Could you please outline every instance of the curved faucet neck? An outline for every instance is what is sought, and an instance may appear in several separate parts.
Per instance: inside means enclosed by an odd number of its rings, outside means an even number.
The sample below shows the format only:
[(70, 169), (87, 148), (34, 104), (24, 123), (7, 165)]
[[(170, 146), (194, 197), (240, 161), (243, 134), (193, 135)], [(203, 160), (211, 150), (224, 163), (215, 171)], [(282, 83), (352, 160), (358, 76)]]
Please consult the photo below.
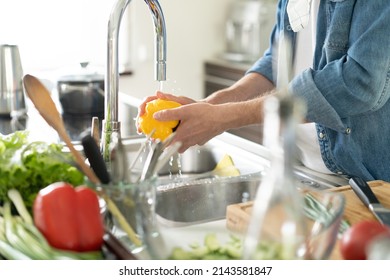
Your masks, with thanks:
[[(111, 11), (108, 24), (106, 73), (105, 82), (105, 118), (103, 123), (102, 140), (102, 144), (103, 154), (106, 161), (109, 161), (108, 150), (111, 134), (111, 132), (116, 131), (120, 132), (120, 123), (118, 119), (119, 75), (118, 48), (119, 31), (123, 15), (127, 7), (131, 0), (118, 0), (115, 4)], [(155, 79), (158, 81), (162, 81), (166, 80), (166, 31), (164, 15), (158, 0), (143, 0), (148, 6), (152, 16), (155, 30)]]

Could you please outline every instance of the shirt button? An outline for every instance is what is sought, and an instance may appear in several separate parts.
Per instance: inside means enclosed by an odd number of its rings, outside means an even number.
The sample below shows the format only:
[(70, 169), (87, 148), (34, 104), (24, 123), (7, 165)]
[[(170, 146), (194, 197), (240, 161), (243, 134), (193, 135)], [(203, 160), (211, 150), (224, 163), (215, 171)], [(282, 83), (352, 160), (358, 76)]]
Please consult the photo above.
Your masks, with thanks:
[(286, 28), (286, 29), (290, 31), (291, 29), (292, 31), (291, 25), (287, 25)]
[(350, 134), (351, 132), (351, 128), (348, 128), (345, 130), (346, 134)]
[(321, 132), (319, 134), (319, 138), (322, 139), (325, 137), (325, 134)]

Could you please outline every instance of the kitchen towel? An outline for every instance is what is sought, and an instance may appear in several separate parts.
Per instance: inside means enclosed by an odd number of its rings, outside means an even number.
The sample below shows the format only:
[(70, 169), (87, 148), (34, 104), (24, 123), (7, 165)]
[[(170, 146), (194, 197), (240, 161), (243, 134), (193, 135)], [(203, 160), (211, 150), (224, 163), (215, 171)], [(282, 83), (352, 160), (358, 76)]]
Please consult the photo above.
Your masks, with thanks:
[(294, 32), (297, 32), (301, 30), (306, 27), (309, 22), (310, 14), (311, 0), (289, 0), (287, 7), (287, 11), (289, 18), (290, 24)]

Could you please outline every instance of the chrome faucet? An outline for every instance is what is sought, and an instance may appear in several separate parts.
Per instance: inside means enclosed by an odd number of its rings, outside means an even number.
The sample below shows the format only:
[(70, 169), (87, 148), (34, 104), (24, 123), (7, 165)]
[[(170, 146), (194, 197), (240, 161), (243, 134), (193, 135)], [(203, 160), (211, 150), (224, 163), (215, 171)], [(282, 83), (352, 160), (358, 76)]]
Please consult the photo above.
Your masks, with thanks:
[[(123, 14), (131, 0), (118, 0), (115, 4), (111, 12), (108, 24), (107, 51), (107, 65), (105, 81), (105, 118), (103, 122), (102, 137), (102, 150), (103, 156), (106, 162), (110, 161), (109, 145), (110, 145), (112, 131), (120, 133), (120, 123), (118, 119), (118, 90), (119, 78), (118, 55), (118, 46), (119, 30)], [(155, 30), (155, 79), (158, 81), (162, 81), (166, 80), (166, 32), (164, 16), (158, 0), (144, 0), (148, 6), (152, 16)]]

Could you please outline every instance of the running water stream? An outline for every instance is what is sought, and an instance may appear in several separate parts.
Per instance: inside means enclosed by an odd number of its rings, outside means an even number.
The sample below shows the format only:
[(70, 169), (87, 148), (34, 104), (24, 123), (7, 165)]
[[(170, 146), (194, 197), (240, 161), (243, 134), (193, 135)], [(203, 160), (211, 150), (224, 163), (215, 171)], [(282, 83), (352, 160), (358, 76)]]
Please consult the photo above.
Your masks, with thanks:
[[(180, 180), (182, 176), (181, 161), (181, 156), (179, 153), (176, 157), (176, 155), (171, 156), (170, 160), (168, 162), (169, 167), (170, 167), (168, 171), (169, 171), (168, 177), (169, 179)], [(146, 156), (148, 152), (151, 148), (152, 139), (150, 139), (142, 152), (143, 155), (145, 155), (145, 158), (141, 156), (138, 161), (141, 165), (144, 163)], [(163, 92), (166, 87), (168, 82), (166, 81), (159, 81), (158, 84), (158, 90), (162, 92)], [(177, 172), (172, 172), (173, 168), (177, 168)], [(176, 91), (174, 90), (176, 89), (171, 89), (172, 92)]]

